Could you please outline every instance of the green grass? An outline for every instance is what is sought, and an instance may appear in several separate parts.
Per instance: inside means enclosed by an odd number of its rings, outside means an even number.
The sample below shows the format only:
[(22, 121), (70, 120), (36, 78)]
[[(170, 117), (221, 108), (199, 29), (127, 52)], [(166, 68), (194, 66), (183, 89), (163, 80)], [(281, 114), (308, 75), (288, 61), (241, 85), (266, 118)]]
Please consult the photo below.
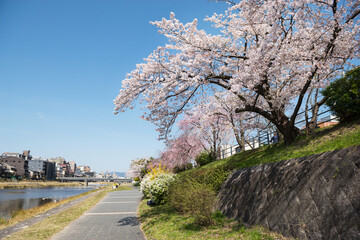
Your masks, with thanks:
[(228, 219), (217, 212), (213, 217), (216, 224), (208, 227), (201, 227), (195, 224), (193, 216), (181, 215), (167, 205), (163, 205), (152, 207), (146, 206), (146, 200), (143, 200), (140, 205), (139, 210), (139, 214), (142, 225), (141, 226), (148, 240), (157, 239), (167, 240), (174, 239), (239, 239), (258, 240), (287, 239), (280, 235), (269, 231), (259, 226), (246, 227), (236, 221)]
[(222, 160), (218, 160), (202, 167), (193, 169), (182, 173), (181, 176), (190, 176), (198, 179), (203, 182), (213, 182), (217, 180), (207, 178), (214, 178), (212, 173), (221, 171), (218, 181), (213, 188), (218, 191), (221, 185), (221, 184), (230, 172), (235, 169), (239, 169), (267, 163), (272, 163), (285, 160), (297, 158), (330, 151), (341, 149), (353, 146), (360, 145), (360, 121), (355, 122), (319, 129), (312, 136), (299, 136), (293, 144), (287, 145), (281, 142), (273, 145), (265, 146), (257, 149), (245, 151), (234, 155), (228, 158)]

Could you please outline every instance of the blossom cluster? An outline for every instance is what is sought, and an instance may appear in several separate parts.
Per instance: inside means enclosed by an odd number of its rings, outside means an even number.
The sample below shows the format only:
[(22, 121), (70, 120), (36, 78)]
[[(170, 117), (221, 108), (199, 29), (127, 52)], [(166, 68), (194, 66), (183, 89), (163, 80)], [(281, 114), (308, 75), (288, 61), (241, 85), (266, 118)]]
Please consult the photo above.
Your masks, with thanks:
[(304, 103), (304, 97), (312, 89), (324, 88), (350, 66), (352, 59), (360, 59), (360, 19), (359, 0), (276, 0), (272, 1), (258, 0), (240, 0), (229, 7), (225, 13), (212, 15), (205, 20), (213, 23), (222, 33), (217, 35), (211, 35), (197, 28), (197, 20), (184, 24), (175, 18), (175, 14), (171, 13), (170, 18), (151, 23), (159, 28), (159, 32), (169, 39), (169, 43), (156, 49), (123, 80), (121, 92), (115, 100), (117, 113), (133, 107), (136, 100), (145, 103), (146, 112), (142, 117), (152, 122), (158, 127), (160, 138), (166, 138), (179, 115), (189, 111), (194, 107), (212, 101), (216, 93), (226, 93), (230, 99), (237, 99), (236, 113), (249, 112), (258, 114), (274, 124), (283, 135), (286, 142), (292, 142), (296, 136), (294, 121)]

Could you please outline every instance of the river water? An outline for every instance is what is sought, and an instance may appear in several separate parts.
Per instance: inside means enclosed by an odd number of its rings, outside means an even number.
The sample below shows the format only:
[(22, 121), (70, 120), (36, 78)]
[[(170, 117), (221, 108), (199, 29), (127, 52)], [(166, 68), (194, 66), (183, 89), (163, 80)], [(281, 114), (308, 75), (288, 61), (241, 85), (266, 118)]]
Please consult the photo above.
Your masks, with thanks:
[(90, 186), (88, 187), (60, 187), (38, 188), (10, 189), (0, 189), (0, 217), (7, 219), (11, 218), (11, 214), (16, 211), (23, 209), (27, 209), (42, 205), (51, 202), (55, 202), (73, 196), (92, 190), (96, 188), (96, 186)]

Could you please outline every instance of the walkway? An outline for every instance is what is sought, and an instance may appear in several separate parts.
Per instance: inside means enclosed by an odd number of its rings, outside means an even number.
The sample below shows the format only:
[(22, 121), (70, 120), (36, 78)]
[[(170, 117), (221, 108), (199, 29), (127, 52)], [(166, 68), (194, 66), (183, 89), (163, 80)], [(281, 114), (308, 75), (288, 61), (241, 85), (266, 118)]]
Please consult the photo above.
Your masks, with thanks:
[(129, 190), (127, 191), (119, 191), (111, 192), (95, 206), (60, 232), (53, 237), (52, 240), (71, 240), (75, 239), (88, 240), (141, 240), (145, 239), (138, 222), (136, 213), (141, 197), (141, 192), (138, 190)]

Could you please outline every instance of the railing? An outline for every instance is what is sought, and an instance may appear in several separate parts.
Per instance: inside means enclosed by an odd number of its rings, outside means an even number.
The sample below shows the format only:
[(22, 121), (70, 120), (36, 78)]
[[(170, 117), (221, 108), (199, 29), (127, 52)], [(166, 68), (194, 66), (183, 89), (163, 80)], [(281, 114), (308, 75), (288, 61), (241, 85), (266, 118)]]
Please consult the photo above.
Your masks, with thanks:
[[(279, 135), (276, 130), (259, 130), (255, 136), (247, 140), (245, 146), (245, 150), (254, 149), (266, 145), (270, 145), (272, 136), (276, 133), (279, 137)], [(316, 121), (316, 128), (318, 128), (326, 126), (326, 123), (329, 122), (337, 123), (337, 117), (330, 114), (330, 110), (326, 110), (317, 114), (317, 120), (321, 115), (323, 119), (327, 118), (326, 120)], [(222, 159), (226, 158), (242, 151), (239, 147), (239, 145), (232, 145), (220, 149), (220, 154), (219, 158)], [(295, 126), (301, 130), (305, 130), (306, 124), (306, 120), (304, 116), (305, 111), (298, 113), (298, 118), (302, 118), (299, 121), (295, 122)], [(311, 112), (311, 109), (307, 110)], [(311, 116), (308, 117), (311, 118)]]
[(86, 181), (90, 182), (95, 181), (99, 181), (122, 182), (127, 182), (131, 183), (132, 181), (132, 179), (124, 178), (105, 178), (87, 177), (57, 177), (57, 180), (60, 181)]

